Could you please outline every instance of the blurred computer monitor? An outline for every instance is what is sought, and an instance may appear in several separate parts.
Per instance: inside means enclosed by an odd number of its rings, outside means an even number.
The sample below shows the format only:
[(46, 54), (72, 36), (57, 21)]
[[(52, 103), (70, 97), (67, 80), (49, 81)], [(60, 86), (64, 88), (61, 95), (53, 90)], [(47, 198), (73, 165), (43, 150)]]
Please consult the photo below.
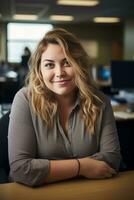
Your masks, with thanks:
[(112, 84), (112, 88), (118, 90), (134, 90), (134, 61), (112, 61), (111, 64), (111, 76)]

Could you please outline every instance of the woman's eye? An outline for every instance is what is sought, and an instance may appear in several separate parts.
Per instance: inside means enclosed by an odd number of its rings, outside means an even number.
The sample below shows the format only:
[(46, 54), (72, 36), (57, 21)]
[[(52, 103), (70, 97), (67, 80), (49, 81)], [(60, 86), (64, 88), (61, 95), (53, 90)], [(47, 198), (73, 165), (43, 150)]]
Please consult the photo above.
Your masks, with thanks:
[(54, 66), (54, 64), (52, 63), (49, 63), (45, 64), (45, 67), (48, 68), (53, 68)]
[(64, 66), (70, 66), (69, 62), (66, 60), (64, 62)]

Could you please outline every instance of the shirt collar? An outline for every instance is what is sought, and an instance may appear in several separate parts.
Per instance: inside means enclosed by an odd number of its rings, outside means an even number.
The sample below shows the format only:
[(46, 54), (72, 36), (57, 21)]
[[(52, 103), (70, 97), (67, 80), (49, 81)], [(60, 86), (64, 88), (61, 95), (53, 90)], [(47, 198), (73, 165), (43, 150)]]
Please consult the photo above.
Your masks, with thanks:
[(79, 94), (78, 92), (76, 100), (72, 109), (73, 110), (78, 107), (79, 109), (81, 102), (81, 100)]

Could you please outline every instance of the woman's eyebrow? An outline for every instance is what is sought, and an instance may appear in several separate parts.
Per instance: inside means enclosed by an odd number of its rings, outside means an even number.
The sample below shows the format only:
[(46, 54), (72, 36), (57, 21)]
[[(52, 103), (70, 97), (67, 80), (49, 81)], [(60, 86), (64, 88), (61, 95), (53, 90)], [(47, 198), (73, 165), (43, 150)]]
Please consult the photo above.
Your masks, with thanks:
[(67, 60), (68, 59), (64, 58), (63, 57), (62, 62), (67, 61)]
[(50, 62), (54, 62), (54, 60), (48, 59), (44, 59), (43, 62), (47, 61)]
[[(48, 59), (44, 59), (43, 62), (47, 62), (45, 61), (50, 62), (56, 62), (54, 60)], [(60, 61), (63, 62), (67, 60), (68, 59), (64, 58)]]

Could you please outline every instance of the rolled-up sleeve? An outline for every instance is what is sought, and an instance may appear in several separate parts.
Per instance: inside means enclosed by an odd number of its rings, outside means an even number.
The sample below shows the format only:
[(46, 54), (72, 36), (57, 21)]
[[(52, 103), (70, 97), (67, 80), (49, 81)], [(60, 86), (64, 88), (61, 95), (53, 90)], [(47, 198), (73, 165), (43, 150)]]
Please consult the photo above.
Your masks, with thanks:
[(50, 166), (49, 160), (45, 159), (42, 159), (38, 158), (37, 153), (37, 147), (36, 136), (32, 121), (28, 100), (22, 91), (19, 91), (16, 95), (13, 102), (10, 117), (9, 127), (8, 140), (9, 159), (10, 165), (10, 175), (12, 179), (16, 182), (18, 182), (31, 186), (37, 186), (43, 184), (44, 181), (49, 172), (49, 164)]
[(98, 123), (99, 123), (99, 130), (96, 131), (100, 132), (98, 134), (98, 143), (99, 149), (98, 147), (98, 152), (92, 155), (91, 157), (95, 159), (104, 161), (106, 162), (113, 168), (117, 171), (118, 171), (120, 163), (121, 156), (120, 153), (120, 147), (119, 142), (118, 135), (116, 127), (115, 119), (113, 113), (113, 112), (109, 99), (106, 98), (106, 102), (105, 105), (102, 110), (100, 119)]

